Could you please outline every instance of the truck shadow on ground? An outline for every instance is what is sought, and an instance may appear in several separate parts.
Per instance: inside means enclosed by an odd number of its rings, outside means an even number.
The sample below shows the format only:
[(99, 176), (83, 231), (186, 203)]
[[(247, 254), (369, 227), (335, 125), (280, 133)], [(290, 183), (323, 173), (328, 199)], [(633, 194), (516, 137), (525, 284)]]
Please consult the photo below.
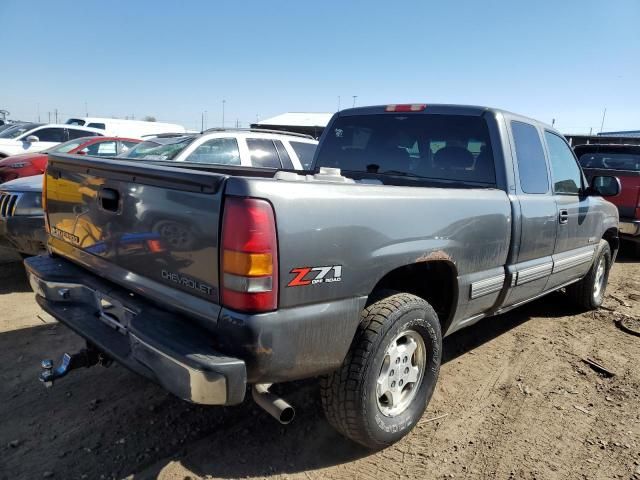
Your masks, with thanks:
[[(83, 369), (73, 372), (50, 390), (45, 390), (37, 380), (39, 361), (45, 356), (58, 359), (64, 351), (76, 351), (83, 342), (63, 325), (53, 324), (0, 333), (0, 362), (7, 367), (0, 375), (0, 417), (4, 426), (0, 431), (0, 452), (4, 465), (0, 465), (0, 478), (42, 478), (44, 472), (53, 472), (61, 478), (97, 478), (104, 477), (147, 479), (155, 478), (173, 462), (178, 462), (197, 475), (232, 478), (302, 472), (349, 462), (372, 453), (343, 438), (329, 426), (322, 415), (316, 380), (297, 382), (280, 386), (280, 393), (297, 408), (297, 418), (290, 426), (281, 426), (248, 399), (241, 406), (221, 408), (190, 405), (171, 396), (155, 385), (120, 367)], [(560, 292), (553, 294), (501, 316), (486, 319), (445, 339), (443, 362), (449, 362), (533, 318), (539, 321), (578, 313)], [(23, 270), (16, 270), (12, 278), (28, 288)], [(42, 405), (46, 405), (46, 417), (42, 416)], [(19, 445), (14, 447), (8, 445), (17, 440)]]
[(14, 262), (0, 264), (0, 295), (23, 292), (29, 292), (31, 289), (25, 273), (24, 265), (19, 261), (12, 261)]
[(616, 259), (616, 263), (640, 263), (640, 255), (634, 252), (634, 245), (626, 241), (622, 241), (618, 255)]

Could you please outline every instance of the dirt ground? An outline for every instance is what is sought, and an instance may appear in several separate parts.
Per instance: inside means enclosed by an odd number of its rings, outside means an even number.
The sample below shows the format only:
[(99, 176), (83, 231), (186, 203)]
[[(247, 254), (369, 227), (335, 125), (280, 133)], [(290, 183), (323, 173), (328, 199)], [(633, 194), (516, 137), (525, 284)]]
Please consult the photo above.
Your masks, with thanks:
[[(320, 412), (318, 389), (312, 380), (282, 387), (286, 396), (297, 408), (297, 419), (284, 428), (248, 400), (243, 405), (231, 408), (197, 407), (175, 399), (160, 388), (117, 366), (76, 371), (47, 391), (37, 380), (41, 358), (59, 359), (62, 353), (82, 346), (81, 340), (66, 328), (51, 321), (37, 308), (20, 263), (4, 255), (0, 270), (0, 479), (129, 479), (264, 478), (361, 478), (640, 479), (640, 338), (622, 332), (614, 322), (625, 315), (640, 317), (640, 262), (622, 254), (612, 272), (605, 308), (595, 313), (577, 313), (559, 292), (505, 315), (486, 320), (445, 340), (444, 362), (434, 398), (418, 427), (399, 444), (378, 453), (367, 452), (343, 439), (326, 424)], [(616, 374), (610, 378), (596, 372), (582, 360), (589, 357)]]

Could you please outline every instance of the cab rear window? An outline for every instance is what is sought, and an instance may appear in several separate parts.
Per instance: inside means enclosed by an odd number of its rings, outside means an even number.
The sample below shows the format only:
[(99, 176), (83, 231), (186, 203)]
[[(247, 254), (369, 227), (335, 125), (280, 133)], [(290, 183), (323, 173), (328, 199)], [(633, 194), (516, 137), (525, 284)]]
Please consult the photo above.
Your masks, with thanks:
[(495, 166), (486, 120), (481, 117), (458, 115), (394, 114), (377, 115), (360, 115), (340, 117), (330, 126), (316, 160), (315, 168), (323, 166), (339, 168), (346, 172), (362, 172), (372, 174), (401, 176), (495, 185)]
[(640, 154), (620, 153), (586, 153), (579, 156), (579, 161), (583, 168), (610, 170), (640, 171)]

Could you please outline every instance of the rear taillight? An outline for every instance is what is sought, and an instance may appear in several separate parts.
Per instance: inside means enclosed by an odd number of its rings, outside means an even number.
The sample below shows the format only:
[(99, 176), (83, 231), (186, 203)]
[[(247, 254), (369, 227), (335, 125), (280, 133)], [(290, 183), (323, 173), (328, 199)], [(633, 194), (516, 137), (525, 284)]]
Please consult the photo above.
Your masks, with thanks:
[(221, 258), (221, 301), (224, 306), (235, 310), (249, 312), (261, 312), (275, 310), (277, 306), (278, 284), (278, 266), (276, 228), (274, 213), (270, 204), (264, 200), (248, 198), (229, 197), (225, 203), (222, 227)]

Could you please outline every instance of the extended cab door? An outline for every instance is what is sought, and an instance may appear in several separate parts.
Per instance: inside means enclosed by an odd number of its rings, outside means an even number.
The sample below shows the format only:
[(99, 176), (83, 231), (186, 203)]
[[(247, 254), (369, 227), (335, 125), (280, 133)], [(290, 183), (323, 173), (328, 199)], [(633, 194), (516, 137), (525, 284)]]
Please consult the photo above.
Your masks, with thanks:
[(583, 195), (586, 185), (585, 179), (573, 152), (563, 137), (555, 133), (546, 130), (544, 134), (551, 168), (554, 196), (557, 208), (557, 226), (556, 243), (553, 256), (553, 271), (546, 289), (552, 289), (585, 275), (589, 269), (599, 240), (597, 236), (598, 214), (593, 197)]
[(549, 170), (543, 146), (541, 129), (530, 123), (517, 119), (507, 120), (510, 131), (514, 172), (517, 180), (515, 190), (511, 195), (516, 213), (514, 217), (514, 228), (513, 263), (507, 266), (507, 271), (510, 282), (509, 292), (504, 302), (504, 306), (511, 306), (530, 299), (542, 293), (552, 272), (557, 226), (556, 222), (557, 210), (549, 179)]

